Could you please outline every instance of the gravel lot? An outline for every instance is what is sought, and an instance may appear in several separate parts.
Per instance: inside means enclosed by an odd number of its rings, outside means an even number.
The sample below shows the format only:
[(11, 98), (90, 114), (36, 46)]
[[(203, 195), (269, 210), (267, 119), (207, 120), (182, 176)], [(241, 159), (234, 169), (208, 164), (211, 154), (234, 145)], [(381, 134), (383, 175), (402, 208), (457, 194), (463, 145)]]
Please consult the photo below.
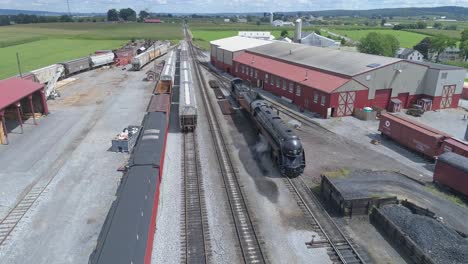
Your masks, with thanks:
[(145, 72), (128, 72), (118, 68), (87, 72), (74, 76), (78, 80), (62, 89), (62, 97), (54, 101), (49, 101), (50, 115), (40, 119), (38, 126), (26, 125), (25, 134), (11, 134), (9, 146), (0, 146), (0, 182), (0, 218), (4, 217), (8, 212), (25, 193), (38, 182), (53, 179), (50, 185), (21, 221), (4, 246), (0, 247), (0, 263), (87, 263), (89, 256), (95, 245), (97, 237), (110, 206), (115, 197), (115, 191), (122, 174), (116, 171), (128, 158), (127, 154), (108, 152), (112, 138), (126, 126), (141, 123), (153, 84), (142, 81)]
[(468, 239), (461, 237), (456, 231), (433, 219), (425, 216), (413, 214), (408, 208), (400, 205), (390, 205), (381, 208), (381, 212), (394, 223), (405, 233), (425, 252), (437, 263), (442, 264), (460, 264), (468, 262)]

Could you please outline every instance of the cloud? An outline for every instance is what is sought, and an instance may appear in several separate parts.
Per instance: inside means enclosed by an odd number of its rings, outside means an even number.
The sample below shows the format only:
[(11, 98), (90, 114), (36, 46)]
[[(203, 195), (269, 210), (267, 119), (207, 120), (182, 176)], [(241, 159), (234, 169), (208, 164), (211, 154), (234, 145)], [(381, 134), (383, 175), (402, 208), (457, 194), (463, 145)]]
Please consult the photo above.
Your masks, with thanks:
[[(138, 11), (145, 9), (154, 12), (189, 13), (236, 12), (306, 11), (334, 9), (366, 9), (383, 8), (406, 7), (420, 7), (443, 6), (452, 5), (468, 7), (468, 0), (435, 0), (431, 1), (423, 0), (337, 0), (333, 1), (313, 0), (283, 0), (274, 2), (270, 0), (160, 0), (95, 0), (91, 1), (75, 0), (69, 0), (70, 6), (72, 12), (104, 12), (112, 8), (123, 8), (130, 7)], [(67, 10), (67, 0), (0, 0), (0, 7), (7, 9), (41, 10), (46, 11), (63, 11)]]

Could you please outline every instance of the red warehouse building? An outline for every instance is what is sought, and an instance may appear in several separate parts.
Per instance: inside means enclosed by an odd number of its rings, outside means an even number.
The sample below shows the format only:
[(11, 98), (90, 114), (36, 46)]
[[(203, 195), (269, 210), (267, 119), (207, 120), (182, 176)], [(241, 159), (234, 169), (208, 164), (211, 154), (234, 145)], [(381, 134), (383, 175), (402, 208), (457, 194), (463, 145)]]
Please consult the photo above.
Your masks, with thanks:
[(254, 84), (276, 95), (285, 97), (291, 100), (303, 109), (319, 113), (322, 118), (352, 115), (355, 108), (362, 108), (367, 106), (398, 111), (402, 108), (406, 108), (415, 103), (424, 103), (427, 109), (453, 108), (458, 106), (458, 101), (461, 96), (465, 72), (464, 68), (428, 63), (416, 63), (400, 59), (303, 45), (276, 41), (271, 43), (245, 49), (235, 55), (231, 64), (225, 62), (221, 64), (212, 54), (212, 63), (219, 68), (223, 69), (230, 68), (232, 74), (245, 80), (249, 80)]

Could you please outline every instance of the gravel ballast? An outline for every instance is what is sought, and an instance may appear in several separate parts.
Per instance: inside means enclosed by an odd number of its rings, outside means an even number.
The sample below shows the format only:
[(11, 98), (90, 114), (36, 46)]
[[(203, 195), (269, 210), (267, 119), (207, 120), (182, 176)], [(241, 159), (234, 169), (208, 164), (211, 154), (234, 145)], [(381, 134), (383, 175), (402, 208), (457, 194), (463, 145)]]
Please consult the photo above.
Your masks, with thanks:
[(381, 213), (395, 224), (405, 233), (426, 253), (432, 258), (435, 263), (446, 264), (457, 264), (468, 263), (468, 240), (464, 238), (453, 229), (434, 219), (421, 215), (414, 214), (406, 207), (399, 205), (388, 205), (390, 206), (385, 206), (380, 209)]

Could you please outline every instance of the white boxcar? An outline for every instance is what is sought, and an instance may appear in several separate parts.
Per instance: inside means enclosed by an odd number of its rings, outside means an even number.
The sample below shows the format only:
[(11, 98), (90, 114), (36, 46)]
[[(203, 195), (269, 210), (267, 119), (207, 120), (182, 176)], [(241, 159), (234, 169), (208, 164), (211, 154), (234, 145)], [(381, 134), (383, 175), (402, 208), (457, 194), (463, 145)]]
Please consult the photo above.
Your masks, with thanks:
[(110, 52), (111, 53), (107, 53), (96, 55), (91, 56), (92, 67), (97, 67), (113, 63), (114, 61), (114, 57), (115, 57), (114, 53)]
[(35, 70), (31, 71), (31, 72), (36, 78), (39, 82), (43, 84), (47, 83), (51, 80), (52, 80), (55, 75), (59, 69), (63, 69), (62, 70), (63, 73), (64, 66), (60, 64), (54, 64)]
[(195, 130), (197, 123), (197, 107), (196, 98), (194, 92), (194, 85), (191, 72), (191, 67), (187, 57), (183, 61), (183, 57), (181, 57), (180, 66), (180, 72), (179, 111), (180, 126), (182, 131), (191, 131)]
[(176, 57), (176, 53), (175, 51), (171, 51), (168, 56), (168, 58), (164, 65), (164, 67), (161, 74), (160, 80), (162, 80), (171, 81), (173, 84), (174, 82), (175, 70)]

